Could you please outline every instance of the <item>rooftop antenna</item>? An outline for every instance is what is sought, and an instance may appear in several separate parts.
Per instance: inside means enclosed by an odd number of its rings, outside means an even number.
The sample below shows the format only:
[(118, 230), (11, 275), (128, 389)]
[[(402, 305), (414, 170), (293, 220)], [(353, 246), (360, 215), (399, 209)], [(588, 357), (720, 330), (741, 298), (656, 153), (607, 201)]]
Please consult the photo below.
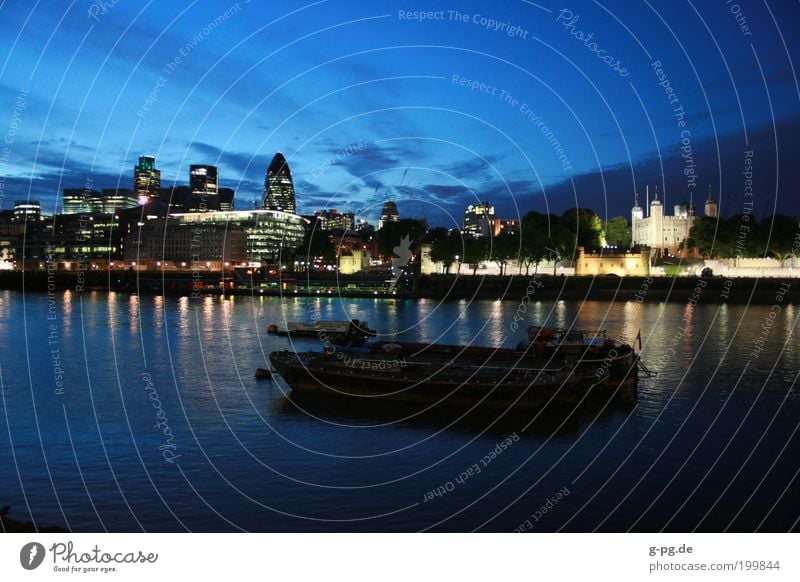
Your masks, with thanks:
[(649, 215), (649, 185), (646, 185), (646, 211), (648, 217)]

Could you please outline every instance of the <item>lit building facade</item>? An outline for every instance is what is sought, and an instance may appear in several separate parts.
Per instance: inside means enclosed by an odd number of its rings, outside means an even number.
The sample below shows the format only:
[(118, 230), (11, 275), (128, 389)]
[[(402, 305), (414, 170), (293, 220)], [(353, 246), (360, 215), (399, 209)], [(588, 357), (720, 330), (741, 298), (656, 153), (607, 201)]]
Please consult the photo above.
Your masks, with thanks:
[(14, 205), (13, 216), (14, 222), (22, 223), (27, 222), (35, 222), (41, 220), (41, 206), (39, 201), (33, 200), (24, 200), (20, 201), (16, 201)]
[(212, 222), (188, 223), (170, 218), (149, 221), (143, 227), (128, 234), (124, 240), (124, 261), (129, 262), (136, 262), (139, 267), (192, 268), (219, 268), (247, 260), (247, 235), (244, 230), (236, 226)]
[(389, 200), (384, 203), (382, 209), (378, 224), (378, 229), (381, 229), (387, 222), (398, 222), (400, 218), (399, 215), (396, 203)]
[(224, 212), (189, 213), (172, 215), (181, 223), (196, 225), (229, 225), (240, 227), (246, 234), (247, 258), (251, 261), (271, 260), (276, 262), (280, 260), (282, 253), (295, 250), (302, 245), (305, 229), (309, 221), (293, 213), (262, 209)]
[(342, 275), (350, 275), (359, 273), (369, 268), (371, 259), (369, 252), (360, 250), (353, 250), (352, 252), (345, 254), (340, 254), (338, 258), (338, 263), (339, 273)]
[(90, 198), (91, 211), (96, 212), (112, 214), (122, 210), (136, 207), (138, 202), (134, 191), (129, 189), (120, 189), (110, 188), (102, 190), (102, 195), (98, 198)]
[(140, 156), (138, 163), (134, 168), (134, 192), (140, 204), (159, 199), (161, 181), (160, 178), (160, 170), (156, 169), (155, 164), (155, 158), (151, 156)]
[[(680, 248), (683, 242), (689, 237), (689, 233), (696, 218), (694, 205), (690, 203), (679, 204), (674, 206), (672, 215), (665, 215), (664, 206), (659, 198), (657, 189), (654, 199), (645, 205), (649, 207), (649, 213), (645, 217), (645, 208), (639, 205), (638, 193), (635, 197), (635, 203), (631, 213), (631, 238), (633, 246), (644, 246), (652, 248), (652, 258), (686, 254), (691, 251), (687, 248), (685, 252)], [(714, 217), (717, 215), (716, 203), (709, 191), (709, 198), (705, 204), (705, 215)], [(649, 201), (649, 188), (647, 197)]]
[(650, 276), (650, 249), (645, 247), (635, 252), (631, 251), (622, 251), (605, 249), (598, 251), (587, 252), (583, 247), (578, 247), (578, 255), (575, 261), (575, 276), (603, 276), (607, 275), (626, 276)]
[[(476, 205), (469, 205), (465, 211), (463, 222), (463, 231), (474, 236), (482, 236), (484, 228), (484, 223), (489, 224), (494, 218), (495, 211), (493, 206), (486, 201)], [(486, 227), (487, 232), (489, 227)]]
[(519, 220), (513, 219), (506, 219), (481, 217), (478, 222), (480, 236), (489, 236), (494, 237), (499, 236), (502, 234), (515, 234), (519, 233), (519, 228), (520, 224)]
[(104, 213), (112, 214), (121, 210), (137, 206), (138, 202), (135, 192), (127, 189), (104, 189), (100, 192), (89, 189), (63, 189), (62, 214), (77, 214)]
[(295, 196), (291, 172), (287, 162), (282, 153), (278, 151), (275, 155), (266, 171), (265, 177), (262, 209), (294, 214), (296, 210)]
[(337, 230), (353, 230), (355, 219), (354, 214), (349, 212), (341, 213), (334, 209), (315, 212), (314, 216), (320, 229), (332, 231)]
[(64, 189), (62, 201), (62, 214), (78, 214), (91, 212), (91, 199), (102, 196), (99, 192), (89, 189)]
[[(112, 214), (98, 213), (83, 213), (85, 214), (61, 215), (53, 218), (51, 230), (41, 232), (41, 240), (44, 246), (44, 257), (50, 260), (114, 259), (121, 255), (122, 238), (117, 219)], [(36, 237), (31, 237), (32, 242)]]
[(218, 169), (216, 166), (204, 165), (190, 165), (190, 188), (192, 197), (191, 210), (198, 212), (206, 212), (220, 209), (218, 182)]

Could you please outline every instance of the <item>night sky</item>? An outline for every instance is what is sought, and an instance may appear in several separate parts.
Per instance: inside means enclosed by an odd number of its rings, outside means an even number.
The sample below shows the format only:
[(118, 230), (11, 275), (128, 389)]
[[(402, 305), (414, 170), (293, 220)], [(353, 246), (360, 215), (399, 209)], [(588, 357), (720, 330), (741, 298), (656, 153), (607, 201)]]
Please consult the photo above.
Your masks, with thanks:
[(458, 227), (466, 204), (489, 199), (503, 217), (515, 217), (531, 210), (558, 212), (573, 206), (589, 206), (602, 216), (629, 215), (635, 190), (643, 201), (648, 183), (652, 199), (656, 184), (669, 207), (691, 197), (700, 209), (711, 184), (724, 215), (742, 212), (746, 151), (752, 151), (755, 209), (762, 218), (776, 211), (800, 215), (797, 186), (800, 175), (800, 86), (792, 64), (800, 61), (800, 4), (796, 2), (714, 1), (604, 2), (377, 2), (338, 0), (311, 2), (201, 1), (193, 2), (3, 2), (0, 11), (0, 93), (0, 132), (4, 134), (2, 210), (18, 199), (39, 199), (46, 213), (57, 211), (62, 188), (131, 187), (133, 166), (140, 154), (156, 155), (163, 185), (187, 184), (189, 163), (218, 164), (221, 186), (235, 188), (238, 210), (261, 198), (265, 168), (276, 151), (284, 152), (292, 169), (301, 214), (325, 208), (352, 210), (373, 222), (387, 196), (397, 201), (401, 216), (425, 217), (430, 223)]

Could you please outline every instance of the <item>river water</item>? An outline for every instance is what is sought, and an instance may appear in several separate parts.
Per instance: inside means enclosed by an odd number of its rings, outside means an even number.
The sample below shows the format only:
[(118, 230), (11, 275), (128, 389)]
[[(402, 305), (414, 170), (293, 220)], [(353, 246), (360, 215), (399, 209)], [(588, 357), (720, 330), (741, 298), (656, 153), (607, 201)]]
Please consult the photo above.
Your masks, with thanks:
[[(696, 305), (620, 302), (460, 301), (251, 297), (171, 298), (102, 293), (20, 293), (0, 290), (0, 463), (0, 505), (11, 505), (11, 517), (78, 531), (515, 531), (785, 531), (798, 528), (800, 513), (800, 398), (795, 384), (800, 366), (800, 351), (794, 336), (799, 309), (792, 305)], [(385, 335), (410, 340), (514, 346), (529, 323), (607, 330), (630, 341), (642, 330), (642, 360), (658, 375), (641, 380), (636, 404), (599, 403), (537, 415), (444, 413), (303, 399), (293, 403), (280, 383), (255, 380), (254, 372), (274, 349), (314, 347), (313, 340), (294, 341), (265, 334), (268, 324), (290, 320), (361, 318)]]

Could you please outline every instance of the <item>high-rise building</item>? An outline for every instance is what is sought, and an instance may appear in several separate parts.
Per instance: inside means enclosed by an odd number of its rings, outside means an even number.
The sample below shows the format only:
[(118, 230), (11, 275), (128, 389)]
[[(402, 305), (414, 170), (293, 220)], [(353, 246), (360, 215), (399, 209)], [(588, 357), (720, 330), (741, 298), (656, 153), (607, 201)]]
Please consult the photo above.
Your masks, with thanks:
[(219, 192), (218, 189), (218, 167), (209, 165), (190, 165), (190, 188), (192, 195), (192, 199), (191, 210), (201, 212), (220, 210)]
[(277, 152), (266, 171), (265, 177), (262, 209), (279, 211), (294, 214), (296, 211), (296, 205), (295, 196), (291, 172), (285, 158), (281, 152)]
[(135, 207), (137, 204), (137, 199), (133, 191), (129, 189), (103, 188), (101, 198), (90, 198), (92, 205), (92, 211), (97, 212), (113, 214), (120, 210)]
[(350, 212), (339, 213), (336, 209), (317, 211), (314, 216), (318, 224), (320, 229), (332, 231), (337, 230), (352, 230), (354, 227), (354, 214)]
[(101, 193), (90, 189), (71, 189), (67, 188), (63, 190), (62, 209), (62, 214), (80, 214), (92, 212), (92, 200), (101, 196)]
[(464, 213), (463, 228), (464, 232), (477, 236), (482, 236), (484, 229), (483, 224), (494, 218), (495, 211), (493, 206), (486, 201), (476, 205), (469, 205)]
[(120, 210), (137, 206), (138, 201), (134, 191), (128, 189), (106, 188), (101, 192), (88, 189), (64, 189), (63, 193), (62, 208), (62, 214), (78, 214), (101, 213), (113, 214)]
[(144, 204), (158, 199), (160, 191), (160, 170), (155, 168), (155, 158), (151, 156), (140, 156), (138, 164), (134, 167), (134, 190), (140, 204)]
[(38, 221), (41, 217), (41, 206), (39, 201), (35, 200), (23, 200), (14, 202), (14, 216), (13, 220), (16, 222), (21, 222)]
[(384, 203), (379, 220), (378, 225), (378, 229), (381, 229), (386, 223), (391, 222), (395, 222), (399, 221), (399, 215), (397, 207), (395, 202), (389, 200)]
[(161, 188), (160, 193), (159, 200), (168, 206), (170, 213), (179, 212), (189, 212), (193, 203), (191, 187), (184, 185)]
[(219, 188), (219, 211), (231, 211), (235, 209), (234, 196), (235, 198), (235, 191), (230, 188)]
[(225, 212), (176, 214), (172, 216), (181, 223), (190, 224), (196, 227), (195, 232), (201, 236), (205, 225), (233, 225), (241, 227), (247, 235), (247, 256), (250, 261), (270, 260), (276, 262), (283, 261), (302, 245), (308, 221), (297, 214), (270, 210), (240, 210)]

